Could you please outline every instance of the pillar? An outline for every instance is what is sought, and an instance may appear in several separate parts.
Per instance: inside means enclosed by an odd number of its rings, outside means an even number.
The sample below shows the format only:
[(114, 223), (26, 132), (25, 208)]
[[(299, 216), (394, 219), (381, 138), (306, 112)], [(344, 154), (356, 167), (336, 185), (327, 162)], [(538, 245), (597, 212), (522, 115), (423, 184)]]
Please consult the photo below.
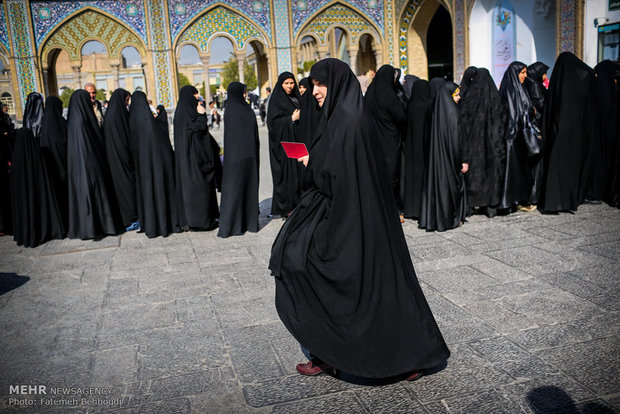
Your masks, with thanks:
[(120, 63), (118, 62), (111, 62), (110, 65), (111, 66), (114, 79), (114, 88), (113, 90), (120, 88)]
[(82, 88), (81, 79), (81, 63), (75, 64), (72, 63), (71, 66), (73, 70), (74, 81), (75, 85), (75, 89), (79, 89)]
[(203, 65), (203, 79), (205, 87), (205, 95), (204, 97), (207, 103), (211, 101), (210, 88), (209, 68), (210, 54), (201, 54), (200, 58)]
[(245, 83), (244, 75), (245, 61), (246, 57), (245, 55), (245, 51), (237, 51), (236, 54), (237, 60), (238, 62), (239, 80), (241, 83)]
[(350, 66), (352, 71), (357, 75), (358, 75), (357, 70), (357, 60), (358, 50), (359, 50), (357, 46), (351, 46), (349, 50)]

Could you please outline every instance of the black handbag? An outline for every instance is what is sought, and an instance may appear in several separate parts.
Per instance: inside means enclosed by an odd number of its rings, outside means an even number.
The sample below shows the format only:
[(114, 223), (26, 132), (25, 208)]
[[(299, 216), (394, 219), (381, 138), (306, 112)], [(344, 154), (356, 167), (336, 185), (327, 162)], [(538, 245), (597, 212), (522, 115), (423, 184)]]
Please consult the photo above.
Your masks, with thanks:
[(542, 152), (543, 145), (542, 134), (539, 128), (535, 124), (531, 123), (528, 112), (524, 116), (524, 118), (522, 134), (527, 152), (527, 157), (534, 157), (540, 155)]

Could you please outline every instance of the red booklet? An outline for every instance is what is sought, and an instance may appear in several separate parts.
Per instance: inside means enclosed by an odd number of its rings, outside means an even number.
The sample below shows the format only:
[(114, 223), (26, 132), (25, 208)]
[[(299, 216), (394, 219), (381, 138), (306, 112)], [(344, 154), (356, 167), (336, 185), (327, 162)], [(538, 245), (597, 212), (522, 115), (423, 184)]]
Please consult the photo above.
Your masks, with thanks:
[(296, 159), (300, 158), (309, 154), (306, 147), (304, 143), (290, 142), (282, 141), (281, 144), (285, 151), (288, 158), (292, 158)]

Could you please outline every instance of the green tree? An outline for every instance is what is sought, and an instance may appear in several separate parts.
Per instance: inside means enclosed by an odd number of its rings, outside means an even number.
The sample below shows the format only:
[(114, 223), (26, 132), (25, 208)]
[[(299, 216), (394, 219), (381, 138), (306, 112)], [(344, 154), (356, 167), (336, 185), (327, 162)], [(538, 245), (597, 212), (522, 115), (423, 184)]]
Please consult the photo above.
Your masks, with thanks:
[[(232, 54), (228, 61), (222, 69), (221, 75), (222, 83), (222, 87), (226, 89), (231, 82), (235, 81), (239, 81), (239, 77), (238, 62), (235, 56)], [(247, 86), (247, 90), (252, 90), (256, 88), (258, 84), (256, 75), (253, 67), (246, 63), (244, 70), (244, 82)]]
[(105, 89), (97, 89), (96, 98), (98, 100), (102, 102), (105, 100), (107, 100), (107, 96), (106, 91)]
[(60, 97), (61, 101), (62, 100), (64, 108), (68, 108), (71, 95), (74, 93), (74, 90), (70, 88), (63, 88)]
[(178, 86), (179, 89), (187, 85), (191, 85), (191, 84), (188, 78), (183, 73), (177, 72)]

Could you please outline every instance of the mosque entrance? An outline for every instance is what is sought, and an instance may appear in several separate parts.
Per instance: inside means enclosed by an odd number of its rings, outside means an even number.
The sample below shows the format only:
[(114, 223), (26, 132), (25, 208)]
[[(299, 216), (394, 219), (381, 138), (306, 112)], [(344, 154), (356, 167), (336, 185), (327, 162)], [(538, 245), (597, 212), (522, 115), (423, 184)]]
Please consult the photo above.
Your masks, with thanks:
[(428, 80), (437, 77), (444, 78), (448, 80), (453, 80), (454, 75), (453, 64), (453, 55), (452, 24), (450, 14), (443, 6), (439, 6), (431, 20), (428, 28), (427, 39)]

